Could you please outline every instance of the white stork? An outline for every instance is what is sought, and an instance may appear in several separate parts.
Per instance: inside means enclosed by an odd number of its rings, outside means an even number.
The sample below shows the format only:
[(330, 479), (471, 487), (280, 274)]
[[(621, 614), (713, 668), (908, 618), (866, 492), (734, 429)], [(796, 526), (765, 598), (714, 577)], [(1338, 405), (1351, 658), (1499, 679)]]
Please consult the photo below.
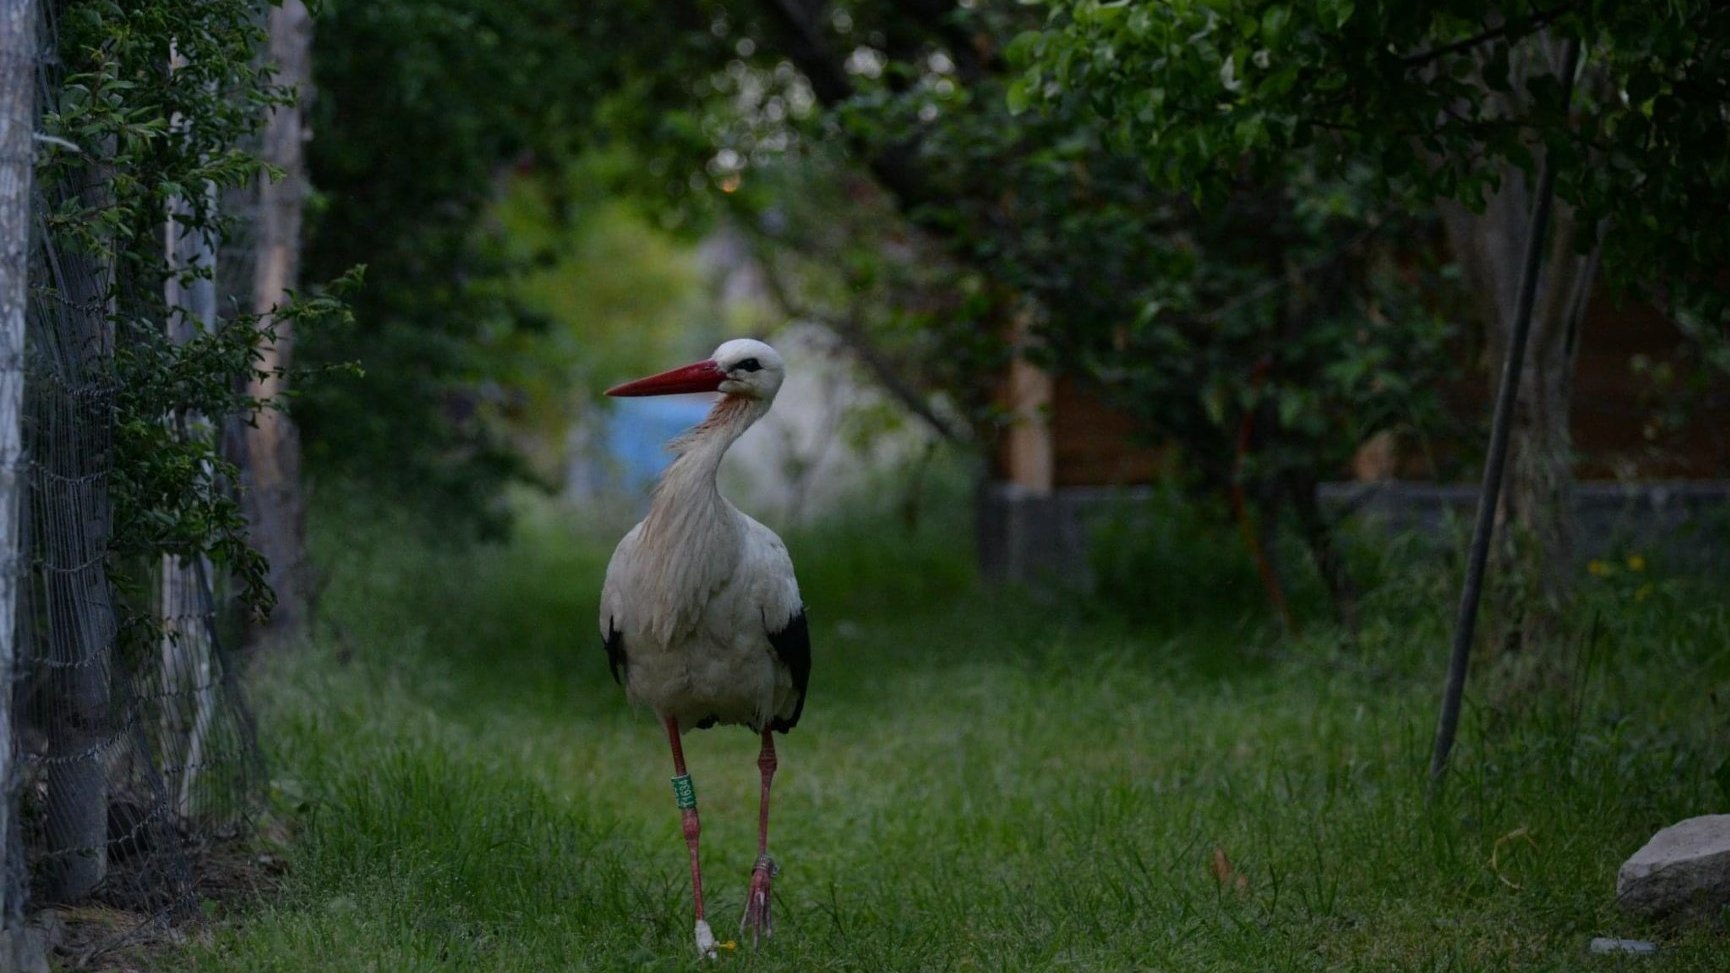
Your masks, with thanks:
[(761, 735), (759, 847), (740, 928), (756, 941), (771, 934), (770, 892), (778, 868), (768, 853), (770, 786), (777, 765), (772, 731), (787, 732), (797, 723), (803, 708), (811, 664), (807, 620), (790, 558), (782, 541), (769, 529), (738, 510), (719, 493), (716, 477), (723, 455), (734, 441), (769, 410), (786, 372), (783, 360), (769, 345), (748, 338), (724, 342), (709, 359), (612, 388), (608, 396), (639, 396), (718, 391), (723, 394), (704, 421), (669, 444), (675, 457), (655, 488), (647, 516), (620, 541), (608, 566), (598, 618), (611, 670), (634, 703), (648, 706), (665, 725), (676, 775), (673, 784), (689, 852), (695, 908), (695, 941), (700, 955), (715, 957), (717, 941), (705, 919), (698, 848), (700, 828), (695, 797), (682, 755), (681, 732), (721, 724), (745, 725)]

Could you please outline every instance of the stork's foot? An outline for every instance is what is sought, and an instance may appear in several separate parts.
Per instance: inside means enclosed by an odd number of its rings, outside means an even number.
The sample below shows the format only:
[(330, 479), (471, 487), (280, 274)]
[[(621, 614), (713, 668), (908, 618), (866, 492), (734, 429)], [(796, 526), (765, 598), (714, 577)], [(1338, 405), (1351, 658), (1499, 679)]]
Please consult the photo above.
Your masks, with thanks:
[(719, 946), (708, 923), (700, 919), (695, 921), (694, 936), (697, 950), (700, 956), (706, 959), (717, 959)]
[(741, 923), (741, 936), (750, 935), (753, 946), (760, 944), (760, 940), (771, 938), (773, 933), (773, 924), (771, 914), (771, 883), (778, 873), (778, 866), (768, 854), (759, 857), (753, 870), (747, 896), (746, 908)]

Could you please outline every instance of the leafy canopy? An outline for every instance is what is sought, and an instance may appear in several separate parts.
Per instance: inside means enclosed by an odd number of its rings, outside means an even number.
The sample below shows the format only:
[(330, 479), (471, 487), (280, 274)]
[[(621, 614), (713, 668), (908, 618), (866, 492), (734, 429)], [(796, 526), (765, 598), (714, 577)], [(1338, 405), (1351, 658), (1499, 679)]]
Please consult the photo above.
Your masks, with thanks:
[[(1721, 220), (1699, 219), (1730, 201), (1730, 129), (1723, 120), (1730, 99), (1730, 8), (1713, 0), (1684, 0), (1658, 5), (1579, 0), (1509, 7), (1478, 0), (1408, 3), (1397, 0), (1316, 0), (1300, 3), (1241, 0), (1053, 0), (1046, 28), (1022, 34), (1011, 52), (1022, 71), (1007, 95), (1014, 108), (1051, 107), (1078, 96), (1094, 110), (1117, 144), (1140, 158), (1161, 186), (1214, 198), (1245, 171), (1264, 174), (1305, 156), (1323, 173), (1366, 169), (1378, 193), (1419, 206), (1441, 197), (1477, 206), (1510, 166), (1530, 171), (1540, 149), (1555, 163), (1558, 197), (1577, 208), (1586, 223), (1607, 226), (1605, 272), (1618, 285), (1665, 283), (1723, 312), (1711, 280), (1730, 260), (1730, 237)], [(1563, 38), (1582, 42), (1584, 68), (1572, 105), (1563, 104), (1564, 87), (1554, 72)]]

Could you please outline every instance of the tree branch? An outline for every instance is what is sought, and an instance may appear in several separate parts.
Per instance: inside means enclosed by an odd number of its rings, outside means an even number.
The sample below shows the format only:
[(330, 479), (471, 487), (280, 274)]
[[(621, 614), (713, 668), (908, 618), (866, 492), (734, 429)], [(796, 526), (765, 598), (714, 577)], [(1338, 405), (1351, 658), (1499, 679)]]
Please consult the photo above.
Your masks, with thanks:
[[(821, 0), (810, 6), (800, 0), (764, 0), (764, 8), (788, 40), (786, 55), (811, 84), (813, 92), (825, 108), (834, 109), (854, 96), (855, 89), (845, 70), (844, 59), (831, 49), (819, 30), (820, 16), (826, 4)], [(876, 179), (898, 199), (907, 212), (938, 199), (914, 160), (914, 143), (903, 142), (881, 147), (865, 146), (858, 138), (850, 138), (852, 144)]]
[(765, 286), (776, 303), (788, 317), (806, 320), (822, 325), (836, 335), (860, 363), (868, 370), (879, 385), (905, 408), (920, 419), (944, 440), (953, 444), (966, 444), (972, 439), (931, 408), (925, 397), (902, 378), (900, 369), (869, 342), (857, 320), (847, 315), (829, 315), (799, 304), (776, 269), (771, 258), (757, 245), (753, 245), (754, 256), (763, 273)]
[(1401, 57), (1401, 63), (1408, 67), (1418, 67), (1455, 53), (1473, 48), (1488, 41), (1507, 36), (1524, 34), (1547, 25), (1573, 9), (1578, 3), (1571, 0), (1550, 9), (1536, 12), (1526, 17), (1509, 21), (1458, 41)]
[[(1353, 237), (1299, 269), (1297, 276), (1307, 278), (1330, 268), (1363, 245), (1378, 233), (1384, 224), (1385, 217), (1378, 216)], [(1268, 295), (1287, 284), (1289, 276), (1273, 276), (1231, 301), (1196, 315), (1195, 320), (1203, 324), (1217, 324), (1236, 311)]]

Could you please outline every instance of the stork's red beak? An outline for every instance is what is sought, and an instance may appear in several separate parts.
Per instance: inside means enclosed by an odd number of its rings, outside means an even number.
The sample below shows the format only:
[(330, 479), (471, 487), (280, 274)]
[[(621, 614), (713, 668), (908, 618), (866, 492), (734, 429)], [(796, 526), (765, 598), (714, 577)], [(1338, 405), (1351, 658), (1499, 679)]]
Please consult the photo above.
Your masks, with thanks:
[(606, 391), (605, 395), (619, 397), (633, 397), (718, 391), (721, 384), (728, 376), (713, 360), (705, 360), (616, 386)]

